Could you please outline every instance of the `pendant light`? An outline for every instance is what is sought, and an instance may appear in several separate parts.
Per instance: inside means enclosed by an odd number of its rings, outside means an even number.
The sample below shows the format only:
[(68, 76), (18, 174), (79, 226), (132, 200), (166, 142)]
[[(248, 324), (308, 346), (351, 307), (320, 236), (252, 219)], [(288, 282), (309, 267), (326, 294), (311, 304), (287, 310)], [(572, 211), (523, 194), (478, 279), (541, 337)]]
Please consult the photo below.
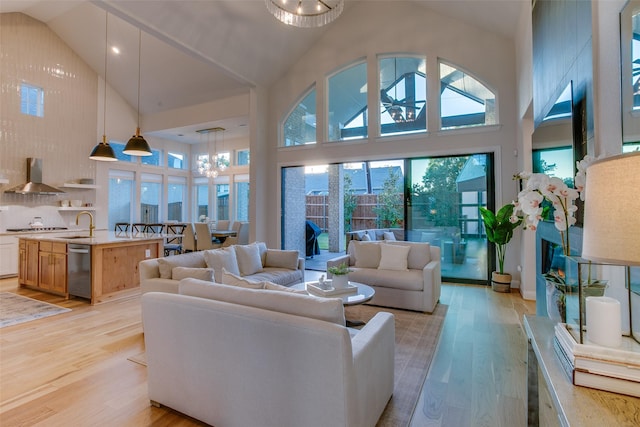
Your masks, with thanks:
[(136, 133), (130, 138), (125, 147), (123, 153), (134, 156), (150, 156), (153, 154), (147, 142), (140, 133), (140, 104), (141, 60), (141, 31), (139, 28), (139, 51), (138, 86), (137, 111), (137, 124)]
[(105, 21), (105, 48), (104, 71), (104, 94), (103, 123), (103, 132), (102, 141), (97, 144), (92, 151), (89, 158), (92, 160), (103, 161), (118, 161), (112, 148), (108, 143), (106, 137), (106, 108), (107, 86), (107, 63), (108, 41), (108, 12), (106, 12)]

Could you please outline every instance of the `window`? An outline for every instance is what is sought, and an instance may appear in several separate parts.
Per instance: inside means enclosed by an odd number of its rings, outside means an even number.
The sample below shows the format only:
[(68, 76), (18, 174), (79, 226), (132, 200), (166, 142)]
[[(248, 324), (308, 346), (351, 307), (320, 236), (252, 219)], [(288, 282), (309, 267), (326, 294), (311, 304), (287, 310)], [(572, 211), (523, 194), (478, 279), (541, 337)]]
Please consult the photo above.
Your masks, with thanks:
[(147, 165), (160, 166), (161, 164), (161, 151), (159, 150), (152, 149), (152, 155), (150, 156), (145, 156), (141, 157), (141, 163)]
[(297, 105), (285, 120), (283, 128), (284, 146), (292, 146), (316, 143), (316, 91), (314, 87)]
[(218, 152), (216, 158), (216, 164), (218, 168), (222, 171), (226, 169), (230, 166), (230, 157), (231, 157), (229, 152)]
[(136, 162), (135, 158), (133, 156), (122, 153), (125, 147), (125, 144), (114, 142), (109, 142), (110, 145), (113, 149), (116, 157), (119, 161), (130, 162)]
[(441, 129), (453, 129), (473, 126), (492, 125), (497, 123), (497, 115), (495, 94), (472, 76), (452, 66), (441, 62), (440, 66), (441, 100)]
[(185, 161), (186, 157), (184, 153), (167, 152), (167, 167), (175, 169), (186, 169), (186, 163)]
[(38, 117), (44, 117), (44, 91), (42, 88), (23, 83), (21, 85), (21, 113)]
[(225, 184), (216, 184), (216, 192), (217, 210), (216, 208), (217, 216), (217, 220), (230, 220), (229, 211), (229, 184), (227, 183)]
[(168, 195), (167, 220), (182, 221), (184, 216), (184, 208), (186, 205), (186, 177), (180, 177), (168, 176)]
[(204, 218), (209, 217), (209, 182), (207, 178), (194, 178), (195, 198), (195, 210), (194, 221), (200, 221), (200, 218)]
[(160, 222), (160, 211), (162, 188), (162, 176), (153, 174), (142, 174), (141, 178), (140, 199), (140, 221), (146, 223), (155, 223)]
[(345, 69), (328, 78), (328, 141), (338, 141), (352, 139), (367, 138), (368, 111), (367, 106), (367, 64), (363, 62)]
[(557, 177), (563, 180), (568, 186), (573, 187), (574, 168), (573, 149), (570, 147), (558, 147), (542, 149), (534, 149), (532, 152), (532, 157), (533, 173), (543, 173), (551, 177)]
[(240, 166), (249, 165), (250, 163), (250, 150), (240, 150), (236, 152), (237, 156), (237, 165)]
[[(249, 221), (249, 211), (250, 189), (250, 185), (248, 181), (249, 175), (242, 177), (243, 181), (239, 181), (235, 183), (236, 217), (235, 215), (237, 221)], [(245, 178), (247, 181), (244, 181)]]
[(380, 135), (402, 134), (419, 131), (426, 131), (426, 66), (424, 57), (391, 57), (380, 59), (379, 64), (380, 98)]
[(109, 230), (114, 230), (115, 224), (119, 222), (132, 223), (132, 208), (133, 204), (135, 176), (134, 172), (117, 170), (109, 170), (109, 183), (108, 224)]

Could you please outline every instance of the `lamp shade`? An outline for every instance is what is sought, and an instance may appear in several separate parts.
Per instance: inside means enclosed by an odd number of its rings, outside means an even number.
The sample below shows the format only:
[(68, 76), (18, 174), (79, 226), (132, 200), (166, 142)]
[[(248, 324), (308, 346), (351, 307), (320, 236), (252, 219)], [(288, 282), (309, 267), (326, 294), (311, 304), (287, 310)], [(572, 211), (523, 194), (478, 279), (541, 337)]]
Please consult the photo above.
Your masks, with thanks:
[(606, 158), (593, 163), (586, 169), (586, 182), (582, 257), (588, 260), (621, 265), (640, 265), (640, 193), (640, 151)]
[(114, 153), (113, 149), (106, 141), (106, 136), (103, 135), (103, 141), (96, 145), (92, 151), (89, 158), (92, 160), (103, 161), (116, 161), (118, 160)]
[(138, 127), (136, 131), (136, 134), (131, 137), (124, 148), (123, 153), (130, 155), (137, 156), (149, 156), (153, 154), (148, 144), (144, 138), (140, 134), (140, 128)]

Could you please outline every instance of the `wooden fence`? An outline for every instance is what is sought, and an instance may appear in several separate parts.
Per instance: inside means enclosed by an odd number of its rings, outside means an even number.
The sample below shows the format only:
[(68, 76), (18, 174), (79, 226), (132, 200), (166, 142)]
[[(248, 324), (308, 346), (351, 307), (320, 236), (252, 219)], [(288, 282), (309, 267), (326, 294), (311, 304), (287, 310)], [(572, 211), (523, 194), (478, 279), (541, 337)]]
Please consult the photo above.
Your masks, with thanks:
[[(374, 210), (378, 203), (378, 195), (364, 194), (362, 195), (356, 195), (357, 205), (352, 215), (351, 226), (351, 231), (378, 228), (377, 216)], [(324, 195), (308, 195), (306, 198), (306, 219), (315, 223), (325, 232), (328, 228), (328, 219), (329, 213), (328, 196)]]

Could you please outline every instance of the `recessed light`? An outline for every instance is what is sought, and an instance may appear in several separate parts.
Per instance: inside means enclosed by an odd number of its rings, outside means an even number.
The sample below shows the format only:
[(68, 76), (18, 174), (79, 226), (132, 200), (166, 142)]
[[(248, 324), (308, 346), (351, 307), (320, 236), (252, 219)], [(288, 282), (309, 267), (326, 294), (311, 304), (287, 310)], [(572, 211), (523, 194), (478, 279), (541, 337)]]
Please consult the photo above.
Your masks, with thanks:
[(112, 52), (116, 54), (120, 54), (120, 50), (117, 46), (113, 46), (111, 50), (112, 50)]

